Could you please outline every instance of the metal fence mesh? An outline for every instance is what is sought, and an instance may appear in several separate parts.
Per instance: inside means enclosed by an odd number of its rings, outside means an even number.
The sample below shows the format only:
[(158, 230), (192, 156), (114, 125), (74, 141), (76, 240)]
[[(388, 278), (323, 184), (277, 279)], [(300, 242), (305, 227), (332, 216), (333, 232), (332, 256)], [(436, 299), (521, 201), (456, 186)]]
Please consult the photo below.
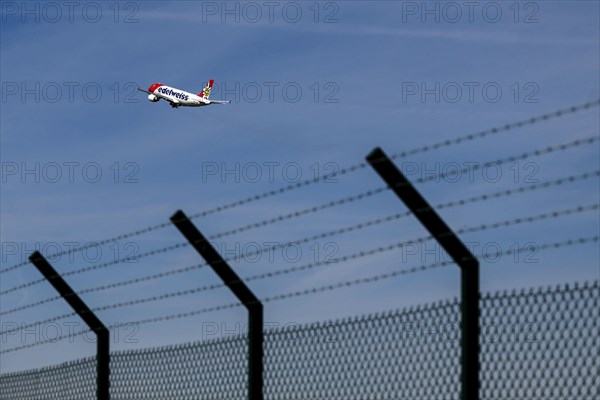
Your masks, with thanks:
[[(265, 399), (330, 400), (458, 399), (460, 367), (459, 304), (457, 299), (395, 311), (330, 322), (268, 331), (265, 336)], [(600, 290), (596, 282), (581, 285), (575, 284), (513, 292), (501, 292), (482, 296), (482, 346), (481, 399), (498, 399), (583, 400), (599, 398), (600, 375), (598, 327)], [(246, 395), (246, 342), (244, 336), (196, 343), (114, 353), (111, 359), (111, 396), (112, 400), (185, 399), (244, 399)], [(51, 367), (0, 375), (0, 397), (7, 400), (32, 399), (95, 400), (95, 363), (92, 357)]]

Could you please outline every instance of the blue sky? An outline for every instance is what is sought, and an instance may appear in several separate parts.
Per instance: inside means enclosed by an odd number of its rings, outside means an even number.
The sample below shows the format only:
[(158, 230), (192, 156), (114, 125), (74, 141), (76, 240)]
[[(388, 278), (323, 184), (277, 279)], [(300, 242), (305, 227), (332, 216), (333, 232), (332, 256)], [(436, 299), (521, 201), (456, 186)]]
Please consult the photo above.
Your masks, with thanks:
[[(285, 2), (278, 3), (272, 14), (260, 4), (209, 2), (171, 2), (135, 1), (111, 8), (110, 3), (81, 3), (69, 21), (69, 10), (58, 2), (61, 18), (42, 3), (31, 3), (28, 15), (19, 3), (2, 1), (0, 138), (2, 166), (0, 221), (2, 269), (23, 261), (37, 245), (47, 254), (165, 222), (178, 208), (192, 214), (361, 162), (376, 145), (392, 154), (478, 132), (599, 98), (599, 6), (593, 1), (479, 3), (472, 13), (461, 7), (461, 17), (443, 3), (428, 2), (432, 15), (418, 2)], [(268, 326), (283, 326), (352, 316), (452, 298), (458, 294), (459, 269), (450, 266), (363, 285), (268, 303), (265, 316)], [(458, 166), (475, 165), (599, 134), (599, 107), (397, 160), (412, 181)], [(536, 157), (416, 186), (433, 205), (600, 169), (598, 141)], [(496, 262), (481, 261), (481, 284), (483, 292), (597, 280), (599, 253), (594, 243), (533, 253), (528, 259), (504, 256)], [(358, 201), (218, 239), (215, 244), (224, 254), (243, 253), (274, 243), (283, 243), (405, 211), (405, 207), (389, 191)], [(384, 186), (372, 169), (364, 168), (330, 182), (316, 184), (193, 220), (207, 236)], [(439, 211), (451, 227), (458, 229), (599, 203), (598, 177)], [(411, 217), (305, 244), (231, 265), (244, 277), (346, 255), (427, 235)], [(442, 256), (431, 241), (427, 246), (388, 252), (269, 279), (249, 282), (249, 286), (262, 298), (437, 262)], [(246, 313), (239, 308), (116, 331), (112, 347), (117, 350), (172, 344), (241, 332)], [(598, 235), (598, 209), (563, 217), (462, 235), (477, 253)], [(188, 247), (66, 278), (76, 291), (201, 263), (200, 257)], [(66, 272), (185, 241), (173, 226), (123, 240), (52, 262), (60, 272)], [(116, 289), (82, 295), (91, 308), (220, 282), (207, 268)], [(223, 289), (97, 313), (107, 325), (190, 311), (236, 301)], [(94, 344), (78, 339), (1, 355), (0, 373), (39, 367), (94, 354)], [(197, 93), (210, 77), (216, 80), (212, 98), (232, 100), (232, 105), (173, 110), (165, 102), (151, 103), (136, 88), (159, 82)], [(70, 312), (65, 303), (54, 302), (0, 317), (3, 330)], [(3, 339), (2, 350), (66, 332), (72, 317)], [(54, 296), (50, 285), (41, 284), (0, 297), (3, 312)], [(0, 275), (1, 291), (41, 277), (31, 264)]]

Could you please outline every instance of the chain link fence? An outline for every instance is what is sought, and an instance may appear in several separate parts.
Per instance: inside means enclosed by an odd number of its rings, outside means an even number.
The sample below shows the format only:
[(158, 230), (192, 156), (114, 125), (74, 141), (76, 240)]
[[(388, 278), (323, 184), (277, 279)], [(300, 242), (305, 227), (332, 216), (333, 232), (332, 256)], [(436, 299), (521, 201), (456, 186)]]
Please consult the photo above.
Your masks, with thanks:
[[(265, 398), (271, 400), (418, 400), (459, 399), (460, 382), (459, 309), (458, 299), (399, 310), (329, 322), (267, 331), (265, 335)], [(481, 336), (482, 348), (481, 399), (589, 400), (600, 397), (600, 345), (598, 331), (600, 290), (599, 281), (591, 283), (562, 285), (554, 287), (482, 295)], [(239, 336), (194, 343), (113, 353), (111, 360), (111, 400), (188, 399), (240, 400), (246, 398), (246, 366), (247, 350), (245, 337)], [(50, 367), (0, 375), (0, 398), (4, 400), (95, 400), (95, 359), (87, 358)]]

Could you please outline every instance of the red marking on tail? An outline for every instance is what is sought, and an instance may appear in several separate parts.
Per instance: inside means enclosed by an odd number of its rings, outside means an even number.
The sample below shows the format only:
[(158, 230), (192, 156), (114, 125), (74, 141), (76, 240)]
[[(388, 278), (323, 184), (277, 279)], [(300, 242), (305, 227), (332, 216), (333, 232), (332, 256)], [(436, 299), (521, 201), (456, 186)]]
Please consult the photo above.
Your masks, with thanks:
[(203, 90), (199, 93), (198, 94), (199, 97), (203, 97), (208, 98), (211, 90), (213, 86), (214, 82), (214, 80), (212, 79), (210, 80), (209, 80)]

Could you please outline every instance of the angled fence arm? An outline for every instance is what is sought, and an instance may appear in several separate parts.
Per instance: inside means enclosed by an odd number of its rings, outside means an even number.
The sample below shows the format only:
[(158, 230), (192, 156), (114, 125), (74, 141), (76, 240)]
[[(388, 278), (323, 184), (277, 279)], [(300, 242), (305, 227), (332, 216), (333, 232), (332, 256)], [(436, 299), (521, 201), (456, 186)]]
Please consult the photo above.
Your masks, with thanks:
[(428, 203), (380, 148), (376, 148), (367, 157), (367, 161), (393, 191), (406, 205), (421, 223), (447, 252), (461, 269), (461, 400), (479, 400), (479, 394), (479, 281), (479, 263), (475, 257)]
[(263, 318), (263, 306), (259, 299), (253, 294), (243, 281), (227, 263), (183, 212), (179, 209), (170, 219), (182, 234), (218, 275), (224, 283), (245, 306), (249, 313), (249, 321), (248, 331), (249, 344), (248, 377), (249, 400), (263, 400)]
[(28, 258), (32, 263), (63, 298), (97, 336), (97, 400), (109, 400), (110, 396), (109, 390), (110, 354), (110, 338), (109, 331), (104, 325), (42, 255), (37, 250)]

